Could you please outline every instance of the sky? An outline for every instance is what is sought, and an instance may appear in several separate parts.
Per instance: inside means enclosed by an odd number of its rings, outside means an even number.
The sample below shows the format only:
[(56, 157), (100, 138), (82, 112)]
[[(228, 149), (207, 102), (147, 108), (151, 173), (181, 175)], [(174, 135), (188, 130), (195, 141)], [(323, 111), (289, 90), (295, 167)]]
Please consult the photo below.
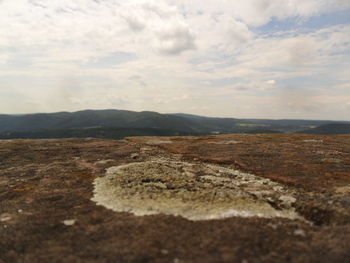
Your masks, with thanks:
[(350, 120), (350, 0), (205, 0), (127, 0), (0, 0), (0, 114), (14, 114), (43, 112), (72, 111), (87, 109), (122, 109), (140, 111), (157, 111), (163, 113), (189, 113), (207, 116), (245, 118), (274, 118)]

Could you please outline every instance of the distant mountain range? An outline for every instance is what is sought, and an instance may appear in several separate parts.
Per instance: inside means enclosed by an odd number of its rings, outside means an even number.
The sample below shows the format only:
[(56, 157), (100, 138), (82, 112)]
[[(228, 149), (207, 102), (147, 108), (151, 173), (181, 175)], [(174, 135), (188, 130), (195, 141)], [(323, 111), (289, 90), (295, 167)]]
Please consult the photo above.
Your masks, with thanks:
[(331, 124), (326, 124), (313, 128), (302, 131), (299, 133), (314, 134), (350, 134), (350, 123), (329, 123)]
[(191, 128), (187, 120), (179, 117), (165, 115), (154, 112), (137, 112), (118, 110), (85, 110), (71, 113), (67, 112), (31, 114), (18, 116), (0, 115), (0, 131), (29, 131), (45, 129), (46, 130), (67, 129), (93, 127), (114, 127), (153, 128), (171, 129), (176, 128), (179, 130), (190, 130)]
[(310, 120), (280, 120), (258, 119), (214, 118), (181, 113), (171, 114), (163, 114), (147, 111), (139, 112), (120, 110), (86, 110), (84, 111), (72, 112), (44, 113), (20, 115), (0, 115), (0, 139), (21, 138), (56, 138), (79, 137), (120, 138), (127, 136), (148, 135), (162, 136), (181, 135), (195, 135), (227, 133), (290, 133), (294, 132), (338, 134), (339, 133), (350, 133), (350, 122), (342, 122)]
[(47, 130), (25, 131), (21, 132), (17, 131), (9, 132), (0, 132), (0, 139), (42, 139), (65, 138), (85, 138), (89, 137), (109, 139), (120, 139), (131, 136), (179, 136), (198, 135), (202, 134), (184, 132), (164, 129), (148, 128), (115, 128), (105, 127), (103, 128), (77, 128), (73, 129), (51, 130)]

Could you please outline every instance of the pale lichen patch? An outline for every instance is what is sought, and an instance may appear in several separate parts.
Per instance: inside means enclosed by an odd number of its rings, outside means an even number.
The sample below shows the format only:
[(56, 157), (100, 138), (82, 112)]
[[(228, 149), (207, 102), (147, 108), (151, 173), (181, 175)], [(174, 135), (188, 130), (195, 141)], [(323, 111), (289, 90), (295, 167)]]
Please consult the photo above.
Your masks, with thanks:
[(99, 160), (94, 163), (95, 165), (99, 165), (104, 164), (115, 161), (116, 160), (111, 159), (107, 159), (105, 160)]
[(76, 220), (74, 219), (67, 219), (69, 220), (65, 220), (64, 219), (63, 224), (67, 226), (71, 226), (75, 224), (76, 222)]
[(174, 142), (170, 140), (169, 140), (151, 139), (153, 140), (148, 140), (146, 143), (149, 145), (153, 145), (166, 144), (170, 144)]
[(336, 193), (341, 194), (350, 194), (350, 185), (345, 185), (347, 186), (336, 187)]
[(303, 142), (310, 143), (323, 143), (323, 140), (311, 139), (307, 139), (309, 140), (303, 140)]
[(0, 222), (6, 222), (12, 220), (12, 216), (10, 214), (4, 213), (5, 214), (1, 214), (0, 217)]
[(118, 212), (130, 212), (138, 216), (158, 214), (165, 214), (179, 216), (192, 220), (204, 220), (224, 218), (236, 216), (245, 217), (255, 216), (268, 218), (275, 217), (281, 217), (293, 219), (301, 219), (292, 206), (296, 200), (290, 191), (285, 190), (283, 186), (264, 178), (232, 169), (215, 165), (161, 159), (151, 161), (128, 164), (107, 169), (106, 176), (94, 180), (94, 195), (92, 200), (101, 205)]
[(218, 141), (214, 141), (210, 142), (210, 144), (214, 144), (225, 145), (240, 144), (242, 143), (242, 141), (230, 140), (222, 140)]

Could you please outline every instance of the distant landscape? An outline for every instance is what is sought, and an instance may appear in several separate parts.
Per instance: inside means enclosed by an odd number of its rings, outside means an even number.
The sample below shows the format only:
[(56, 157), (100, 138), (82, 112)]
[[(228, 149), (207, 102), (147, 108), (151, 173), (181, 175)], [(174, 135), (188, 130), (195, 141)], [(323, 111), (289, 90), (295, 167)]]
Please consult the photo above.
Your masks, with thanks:
[(79, 138), (91, 137), (100, 138), (119, 139), (130, 136), (176, 136), (222, 134), (243, 133), (251, 133), (255, 134), (264, 133), (296, 133), (319, 134), (350, 134), (350, 122), (344, 121), (339, 122), (335, 121), (319, 120), (292, 120), (252, 119), (218, 118), (200, 116), (180, 113), (170, 114), (163, 114), (147, 111), (139, 112), (120, 110), (86, 110), (84, 111), (72, 112), (44, 113), (20, 115), (0, 115), (0, 139), (15, 139), (20, 138), (24, 139), (29, 138), (37, 139), (52, 138), (70, 138), (74, 137)]

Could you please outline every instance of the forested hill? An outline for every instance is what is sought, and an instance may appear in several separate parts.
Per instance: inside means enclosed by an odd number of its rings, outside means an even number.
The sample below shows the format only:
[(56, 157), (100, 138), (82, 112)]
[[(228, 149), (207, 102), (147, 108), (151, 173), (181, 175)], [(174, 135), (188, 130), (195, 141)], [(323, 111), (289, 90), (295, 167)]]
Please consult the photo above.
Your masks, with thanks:
[[(256, 119), (217, 118), (178, 113), (179, 114), (162, 114), (155, 112), (146, 111), (140, 112), (121, 110), (84, 110), (86, 111), (70, 112), (46, 113), (19, 115), (0, 115), (0, 135), (4, 138), (4, 133), (10, 136), (21, 133), (21, 136), (33, 133), (29, 136), (45, 135), (50, 136), (63, 134), (66, 136), (77, 134), (84, 137), (98, 133), (119, 134), (124, 133), (129, 130), (134, 129), (130, 136), (136, 133), (142, 135), (147, 135), (151, 134), (160, 135), (164, 133), (169, 134), (207, 134), (230, 133), (270, 133), (315, 132), (319, 131), (313, 128), (325, 125), (324, 129), (337, 123), (330, 121), (306, 120), (280, 120)], [(349, 133), (345, 126), (332, 126), (336, 131), (338, 127), (342, 132)], [(125, 130), (114, 130), (117, 128), (122, 128)], [(350, 125), (349, 121), (346, 125)]]
[(312, 134), (350, 134), (350, 124), (346, 123), (329, 123), (331, 124), (327, 124), (323, 125), (310, 129), (302, 131), (301, 132), (301, 133)]

